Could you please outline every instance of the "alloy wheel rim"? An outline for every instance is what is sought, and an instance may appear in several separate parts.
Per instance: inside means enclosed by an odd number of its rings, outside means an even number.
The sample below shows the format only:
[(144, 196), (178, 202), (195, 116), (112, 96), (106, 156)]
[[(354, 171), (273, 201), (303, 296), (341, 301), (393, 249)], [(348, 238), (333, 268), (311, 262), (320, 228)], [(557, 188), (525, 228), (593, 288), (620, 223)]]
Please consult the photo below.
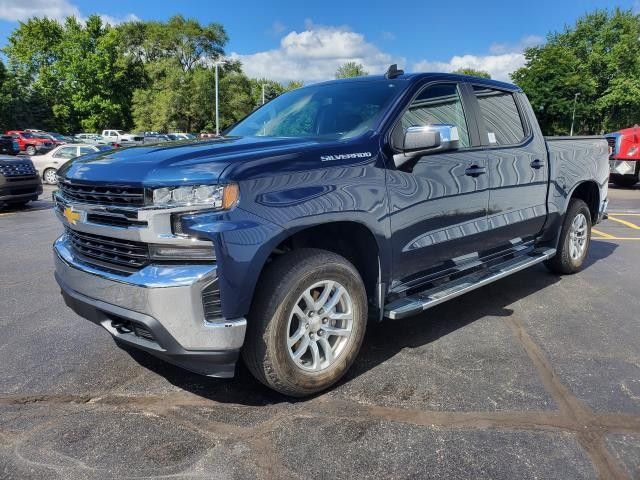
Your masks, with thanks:
[(45, 172), (45, 181), (50, 184), (55, 184), (57, 181), (57, 175), (55, 171), (51, 170), (47, 170), (47, 172)]
[(305, 371), (315, 372), (323, 370), (334, 364), (344, 352), (352, 334), (353, 324), (353, 304), (347, 289), (337, 281), (324, 280), (314, 284), (306, 289), (298, 298), (289, 316), (287, 328), (287, 351), (296, 366)]
[(569, 255), (574, 260), (579, 260), (584, 256), (586, 249), (588, 237), (588, 223), (584, 214), (580, 213), (573, 219), (569, 233)]

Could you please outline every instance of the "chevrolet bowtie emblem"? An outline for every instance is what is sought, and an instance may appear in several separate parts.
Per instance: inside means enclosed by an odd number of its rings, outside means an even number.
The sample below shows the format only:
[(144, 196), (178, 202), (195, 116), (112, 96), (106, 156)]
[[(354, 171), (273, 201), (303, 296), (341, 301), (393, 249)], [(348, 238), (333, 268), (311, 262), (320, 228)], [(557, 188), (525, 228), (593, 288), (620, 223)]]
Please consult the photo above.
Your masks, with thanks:
[(81, 220), (82, 216), (81, 212), (74, 211), (73, 207), (66, 207), (63, 212), (63, 214), (67, 220), (70, 224), (75, 225), (76, 223), (77, 222)]

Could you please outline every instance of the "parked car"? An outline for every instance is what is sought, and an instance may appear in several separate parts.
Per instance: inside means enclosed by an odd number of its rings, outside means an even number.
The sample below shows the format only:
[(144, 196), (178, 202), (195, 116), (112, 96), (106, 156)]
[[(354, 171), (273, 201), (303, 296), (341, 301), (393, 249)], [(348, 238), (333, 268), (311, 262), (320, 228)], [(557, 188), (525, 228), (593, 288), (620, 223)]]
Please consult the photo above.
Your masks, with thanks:
[(611, 149), (610, 164), (610, 179), (615, 185), (623, 187), (631, 187), (640, 181), (640, 126), (636, 125), (635, 126), (605, 135), (609, 144)]
[(467, 292), (542, 262), (553, 272), (571, 274), (583, 268), (590, 243), (591, 228), (607, 212), (608, 146), (604, 137), (544, 138), (526, 96), (517, 86), (492, 80), (451, 74), (404, 74), (393, 66), (385, 76), (338, 80), (308, 86), (280, 95), (233, 126), (223, 140), (142, 147), (70, 161), (60, 169), (54, 208), (66, 231), (54, 244), (55, 275), (67, 304), (80, 315), (105, 328), (120, 344), (137, 348), (206, 376), (231, 377), (240, 353), (251, 372), (266, 385), (287, 395), (304, 396), (323, 390), (341, 378), (356, 358), (368, 323), (388, 318), (398, 322)]
[(17, 155), (20, 151), (20, 149), (18, 141), (14, 139), (11, 135), (0, 135), (0, 154), (13, 155)]
[(37, 199), (39, 195), (43, 192), (42, 182), (32, 162), (29, 158), (24, 158), (8, 156), (0, 156), (0, 207), (7, 206), (16, 206), (25, 205), (29, 202)]
[(172, 140), (193, 140), (197, 138), (195, 135), (188, 133), (170, 133), (166, 135)]
[(144, 141), (144, 134), (134, 134), (126, 133), (122, 130), (102, 130), (102, 136), (108, 143), (120, 145), (125, 145), (138, 144)]
[(39, 134), (23, 131), (14, 130), (6, 132), (6, 135), (10, 135), (18, 143), (20, 151), (25, 153), (30, 156), (45, 153), (55, 147), (53, 143), (50, 139), (40, 137)]
[(75, 141), (83, 143), (98, 144), (107, 144), (107, 142), (100, 134), (90, 133), (80, 133), (73, 136)]
[(70, 137), (65, 136), (58, 133), (52, 132), (43, 132), (41, 133), (37, 133), (36, 135), (41, 137), (50, 139), (54, 144), (56, 146), (74, 142), (74, 140)]
[(109, 145), (85, 144), (65, 144), (57, 147), (45, 154), (37, 156), (32, 159), (35, 166), (45, 183), (50, 184), (57, 184), (57, 170), (69, 160), (87, 154), (112, 150), (114, 148)]

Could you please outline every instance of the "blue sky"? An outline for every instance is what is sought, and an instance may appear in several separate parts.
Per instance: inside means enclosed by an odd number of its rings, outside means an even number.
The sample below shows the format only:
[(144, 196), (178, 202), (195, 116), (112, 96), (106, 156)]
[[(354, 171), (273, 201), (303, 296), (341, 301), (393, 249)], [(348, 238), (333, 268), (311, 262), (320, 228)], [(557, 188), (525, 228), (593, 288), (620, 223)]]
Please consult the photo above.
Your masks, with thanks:
[(525, 47), (542, 42), (548, 32), (562, 29), (586, 12), (599, 8), (619, 7), (640, 10), (640, 2), (636, 0), (620, 0), (616, 2), (603, 0), (536, 0), (524, 5), (517, 2), (462, 0), (451, 2), (425, 0), (408, 2), (327, 0), (315, 1), (286, 0), (276, 1), (235, 1), (215, 2), (182, 0), (178, 2), (108, 0), (99, 2), (77, 0), (0, 0), (0, 43), (4, 44), (7, 37), (20, 20), (33, 16), (47, 16), (58, 18), (71, 14), (82, 17), (96, 12), (113, 23), (132, 18), (164, 20), (177, 13), (196, 18), (203, 23), (218, 22), (223, 24), (231, 38), (225, 50), (228, 56), (240, 59), (247, 74), (282, 80), (299, 79), (310, 82), (331, 78), (337, 66), (346, 61), (353, 60), (361, 62), (370, 73), (382, 72), (389, 63), (398, 63), (408, 71), (445, 71), (467, 66), (489, 70), (495, 78), (504, 79), (523, 62), (522, 52)]

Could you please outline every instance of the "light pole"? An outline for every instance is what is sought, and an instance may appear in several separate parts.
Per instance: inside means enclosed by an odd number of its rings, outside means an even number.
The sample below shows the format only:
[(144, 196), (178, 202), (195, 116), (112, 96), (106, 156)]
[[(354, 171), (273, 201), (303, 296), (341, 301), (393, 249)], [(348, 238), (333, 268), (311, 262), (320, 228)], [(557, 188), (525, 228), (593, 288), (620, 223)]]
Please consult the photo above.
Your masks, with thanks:
[(263, 83), (261, 84), (262, 90), (262, 105), (266, 104), (265, 103), (265, 84)]
[(214, 61), (215, 71), (215, 112), (216, 132), (216, 136), (219, 136), (219, 97), (218, 66), (222, 64), (227, 63), (227, 59), (221, 59)]
[(570, 136), (573, 136), (574, 128), (575, 117), (577, 100), (578, 96), (580, 96), (580, 93), (575, 93), (574, 97), (574, 101), (572, 119), (570, 132)]

